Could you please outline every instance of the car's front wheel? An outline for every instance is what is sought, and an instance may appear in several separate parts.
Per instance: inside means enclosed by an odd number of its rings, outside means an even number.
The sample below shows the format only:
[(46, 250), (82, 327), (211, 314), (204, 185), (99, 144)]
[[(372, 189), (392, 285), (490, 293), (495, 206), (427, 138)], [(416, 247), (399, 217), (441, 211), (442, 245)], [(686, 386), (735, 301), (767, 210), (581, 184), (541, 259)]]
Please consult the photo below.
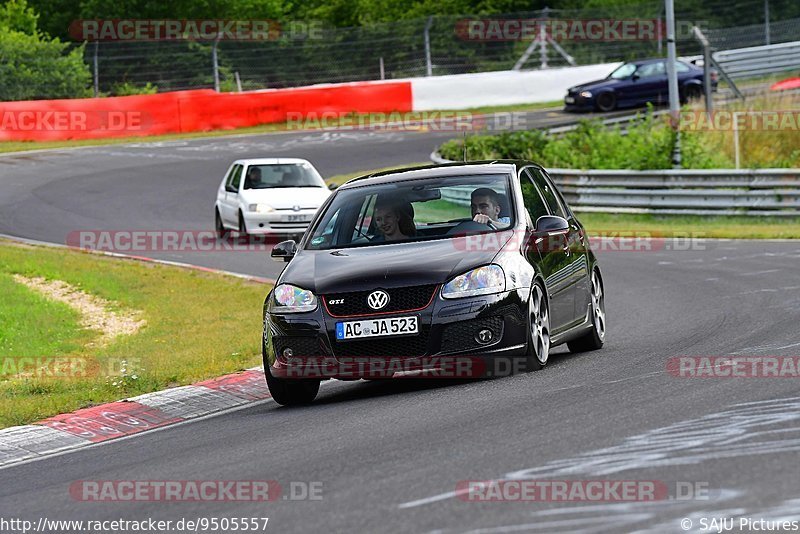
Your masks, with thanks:
[(246, 222), (245, 221), (244, 216), (241, 210), (239, 212), (238, 231), (241, 236), (246, 236), (247, 234)]
[(616, 97), (613, 92), (605, 92), (598, 95), (596, 101), (597, 108), (601, 111), (606, 112), (613, 111), (617, 106)]
[(269, 370), (269, 366), (265, 366), (265, 375), (268, 388), (273, 399), (279, 404), (285, 406), (292, 406), (309, 404), (314, 401), (318, 393), (320, 385), (320, 380), (316, 379), (294, 379), (290, 380), (277, 378), (273, 376)]
[(221, 239), (226, 236), (226, 230), (222, 222), (220, 214), (218, 209), (215, 209), (215, 230), (217, 238)]
[(550, 321), (548, 301), (546, 293), (541, 285), (537, 283), (533, 286), (528, 304), (529, 330), (525, 372), (540, 370), (547, 364), (550, 347)]
[(606, 317), (604, 301), (604, 292), (602, 279), (598, 270), (594, 269), (591, 280), (591, 300), (592, 326), (591, 330), (581, 337), (567, 343), (568, 347), (571, 352), (583, 352), (600, 349), (603, 345), (605, 340), (606, 326)]

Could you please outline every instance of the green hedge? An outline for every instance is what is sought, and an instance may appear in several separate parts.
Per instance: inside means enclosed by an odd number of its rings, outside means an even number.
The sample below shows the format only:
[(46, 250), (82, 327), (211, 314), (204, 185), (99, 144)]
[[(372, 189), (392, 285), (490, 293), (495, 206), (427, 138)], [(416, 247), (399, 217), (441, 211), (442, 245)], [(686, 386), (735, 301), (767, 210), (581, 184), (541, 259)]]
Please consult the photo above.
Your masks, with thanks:
[[(509, 132), (496, 135), (475, 135), (467, 137), (467, 155), (470, 160), (493, 159), (525, 159), (538, 162), (548, 167), (582, 169), (667, 169), (672, 167), (672, 153), (675, 137), (675, 133), (666, 121), (647, 113), (642, 120), (623, 134), (618, 127), (606, 127), (598, 120), (582, 120), (576, 129), (558, 138), (549, 136), (539, 131), (527, 131)], [(702, 135), (682, 134), (681, 139), (684, 168), (706, 168), (729, 167), (732, 163), (727, 156), (715, 150)], [(453, 139), (440, 146), (440, 154), (447, 159), (460, 160), (463, 154), (463, 139)]]

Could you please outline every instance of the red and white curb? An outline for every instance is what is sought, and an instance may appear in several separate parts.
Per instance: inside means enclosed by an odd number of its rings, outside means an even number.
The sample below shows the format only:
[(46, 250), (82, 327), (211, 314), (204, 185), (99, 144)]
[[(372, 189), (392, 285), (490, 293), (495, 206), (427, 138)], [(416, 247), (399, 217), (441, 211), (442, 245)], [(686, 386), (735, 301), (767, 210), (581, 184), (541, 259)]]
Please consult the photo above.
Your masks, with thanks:
[(270, 398), (266, 385), (263, 371), (260, 367), (188, 385), (160, 391), (52, 417), (29, 425), (0, 429), (0, 467), (51, 455), (191, 420)]

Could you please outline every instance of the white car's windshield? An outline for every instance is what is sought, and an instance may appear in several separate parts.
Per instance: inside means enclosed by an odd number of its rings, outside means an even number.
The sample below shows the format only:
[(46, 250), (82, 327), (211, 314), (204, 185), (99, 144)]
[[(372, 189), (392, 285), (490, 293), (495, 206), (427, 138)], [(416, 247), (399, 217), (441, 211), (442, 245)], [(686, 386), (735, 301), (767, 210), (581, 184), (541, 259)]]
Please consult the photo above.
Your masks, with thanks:
[(308, 240), (306, 248), (316, 250), (378, 245), (394, 242), (405, 242), (454, 237), (463, 235), (507, 229), (513, 224), (513, 206), (510, 193), (509, 176), (504, 174), (460, 176), (405, 181), (340, 190), (320, 219)]
[(304, 187), (326, 187), (323, 179), (309, 163), (293, 163), (291, 164), (268, 164), (250, 165), (247, 169), (243, 189), (251, 189), (287, 188)]

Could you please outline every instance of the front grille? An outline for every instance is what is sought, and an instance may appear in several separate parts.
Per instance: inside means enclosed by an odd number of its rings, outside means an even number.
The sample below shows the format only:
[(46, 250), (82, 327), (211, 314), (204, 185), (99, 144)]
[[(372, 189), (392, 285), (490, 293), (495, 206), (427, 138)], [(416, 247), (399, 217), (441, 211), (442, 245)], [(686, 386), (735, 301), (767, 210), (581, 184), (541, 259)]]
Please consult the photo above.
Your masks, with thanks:
[[(373, 290), (346, 293), (332, 294), (324, 296), (324, 302), (329, 314), (335, 317), (342, 317), (362, 315), (373, 315), (377, 313), (390, 313), (422, 309), (429, 304), (437, 287), (436, 285), (417, 286), (385, 289), (390, 298), (387, 306), (380, 310), (374, 310), (367, 305), (367, 297)], [(331, 304), (331, 301), (342, 301), (339, 303)]]
[(273, 345), (276, 355), (281, 356), (284, 348), (291, 348), (295, 357), (299, 357), (319, 356), (324, 354), (320, 346), (318, 338), (306, 336), (273, 336)]
[[(461, 352), (469, 350), (481, 349), (496, 343), (502, 338), (503, 332), (503, 318), (499, 316), (494, 316), (486, 318), (475, 319), (453, 323), (445, 327), (442, 334), (441, 348), (442, 352)], [(479, 343), (475, 340), (475, 336), (481, 329), (487, 329), (491, 330), (493, 334), (493, 338), (491, 342), (486, 344)]]
[(333, 342), (333, 350), (336, 357), (372, 357), (376, 358), (387, 357), (418, 357), (426, 355), (430, 329), (429, 325), (420, 325), (420, 334), (414, 336), (377, 338), (359, 340), (337, 341)]

